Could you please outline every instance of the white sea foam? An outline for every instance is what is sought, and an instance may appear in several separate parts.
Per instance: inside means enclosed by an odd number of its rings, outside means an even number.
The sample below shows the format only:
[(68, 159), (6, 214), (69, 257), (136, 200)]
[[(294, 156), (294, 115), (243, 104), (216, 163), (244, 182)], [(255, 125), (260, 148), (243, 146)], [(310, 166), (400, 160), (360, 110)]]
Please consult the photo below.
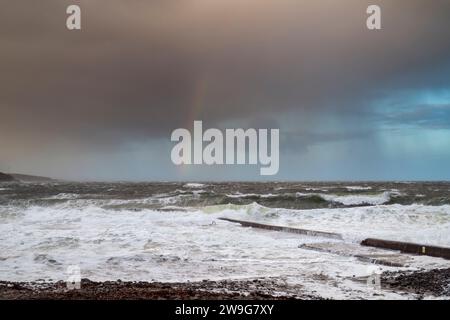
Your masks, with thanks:
[(230, 198), (246, 198), (251, 197), (266, 198), (270, 198), (280, 196), (279, 194), (263, 194), (249, 193), (245, 194), (237, 192), (238, 193), (232, 194), (227, 194), (226, 196)]
[(373, 188), (369, 186), (346, 186), (346, 189), (350, 191), (359, 190), (370, 190)]
[[(0, 280), (10, 280), (65, 279), (67, 265), (81, 266), (82, 276), (96, 280), (124, 280), (191, 281), (206, 279), (237, 279), (257, 277), (275, 277), (289, 282), (302, 283), (305, 288), (327, 297), (346, 298), (372, 297), (373, 292), (364, 285), (350, 280), (353, 275), (362, 276), (366, 275), (368, 265), (353, 258), (321, 253), (297, 248), (300, 244), (330, 240), (292, 234), (247, 228), (217, 219), (222, 216), (258, 222), (342, 233), (346, 241), (351, 242), (369, 236), (450, 246), (450, 206), (435, 207), (418, 205), (403, 206), (398, 205), (336, 209), (294, 210), (268, 208), (255, 203), (243, 206), (235, 205), (224, 205), (182, 210), (169, 206), (170, 211), (142, 210), (109, 210), (102, 207), (107, 202), (89, 202), (85, 200), (70, 200), (50, 207), (32, 206), (25, 208), (14, 208), (17, 213), (13, 218), (0, 216)], [(430, 268), (445, 266), (447, 262), (439, 259), (422, 257), (421, 265)], [(316, 280), (318, 274), (326, 275), (334, 285)], [(392, 293), (382, 292), (383, 297), (399, 297)]]
[(315, 191), (328, 192), (328, 189), (324, 188), (311, 187), (307, 187), (303, 189), (306, 191)]
[(205, 184), (199, 183), (188, 183), (186, 184), (182, 187), (189, 188), (202, 188), (206, 186)]
[(384, 192), (380, 194), (370, 195), (341, 195), (323, 194), (319, 194), (322, 198), (328, 201), (338, 202), (347, 205), (359, 205), (363, 204), (378, 205), (388, 202), (390, 199), (390, 192)]
[(58, 194), (44, 199), (55, 200), (64, 200), (75, 199), (79, 198), (79, 196), (78, 194), (68, 193), (60, 193)]

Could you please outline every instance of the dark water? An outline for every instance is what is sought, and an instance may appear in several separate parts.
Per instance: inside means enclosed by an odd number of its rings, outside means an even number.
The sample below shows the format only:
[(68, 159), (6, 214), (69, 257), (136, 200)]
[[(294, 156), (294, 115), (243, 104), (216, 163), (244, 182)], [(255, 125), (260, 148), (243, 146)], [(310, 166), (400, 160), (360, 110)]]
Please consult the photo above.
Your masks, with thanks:
[[(49, 206), (75, 200), (90, 200), (94, 202), (101, 203), (109, 209), (160, 209), (168, 205), (180, 207), (195, 207), (211, 205), (232, 204), (243, 205), (256, 202), (261, 205), (272, 208), (301, 209), (350, 207), (383, 204), (418, 204), (438, 206), (450, 203), (450, 182), (353, 182), (323, 182), (311, 183), (291, 182), (251, 183), (247, 182), (213, 183), (207, 182), (200, 184), (178, 183), (83, 183), (59, 182), (57, 183), (0, 183), (0, 206), (6, 206), (10, 205), (17, 206), (42, 205)], [(117, 201), (116, 205), (113, 200), (134, 200), (125, 202)]]

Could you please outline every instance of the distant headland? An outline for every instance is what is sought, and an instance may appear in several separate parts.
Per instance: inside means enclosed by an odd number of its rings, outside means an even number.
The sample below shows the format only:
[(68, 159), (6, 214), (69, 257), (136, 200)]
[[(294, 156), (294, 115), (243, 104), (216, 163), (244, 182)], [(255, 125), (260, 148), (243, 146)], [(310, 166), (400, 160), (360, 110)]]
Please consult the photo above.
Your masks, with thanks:
[(13, 181), (15, 180), (13, 176), (11, 175), (0, 172), (0, 182), (7, 181)]
[(38, 176), (22, 174), (11, 173), (9, 174), (0, 172), (0, 182), (11, 182), (15, 181), (20, 182), (47, 182), (54, 181), (56, 180), (46, 177)]

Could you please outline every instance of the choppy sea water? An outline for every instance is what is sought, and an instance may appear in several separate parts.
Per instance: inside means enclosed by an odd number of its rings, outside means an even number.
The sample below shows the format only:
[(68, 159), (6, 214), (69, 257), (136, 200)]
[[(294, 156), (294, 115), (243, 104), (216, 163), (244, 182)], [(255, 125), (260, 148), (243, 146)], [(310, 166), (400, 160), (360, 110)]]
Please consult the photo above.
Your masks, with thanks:
[[(339, 241), (249, 228), (217, 219), (225, 217), (270, 224), (341, 233), (345, 243), (354, 244), (368, 237), (407, 241), (450, 247), (450, 183), (206, 183), (62, 183), (0, 183), (0, 280), (20, 281), (49, 280), (65, 280), (68, 265), (79, 265), (83, 277), (94, 280), (189, 281), (223, 279), (248, 279), (266, 277), (275, 277), (287, 283), (302, 284), (306, 292), (332, 298), (373, 297), (373, 290), (353, 279), (367, 275), (370, 263), (358, 261), (353, 255), (341, 255), (312, 251), (298, 247), (305, 244)], [(448, 260), (418, 256), (410, 267), (428, 269), (448, 266)], [(385, 297), (399, 297), (396, 293), (382, 292)]]

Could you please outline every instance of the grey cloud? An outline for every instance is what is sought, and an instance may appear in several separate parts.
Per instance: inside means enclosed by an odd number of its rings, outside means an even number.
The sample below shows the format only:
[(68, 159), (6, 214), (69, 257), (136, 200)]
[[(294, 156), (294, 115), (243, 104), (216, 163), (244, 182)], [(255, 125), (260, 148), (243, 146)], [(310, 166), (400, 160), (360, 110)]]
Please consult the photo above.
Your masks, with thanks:
[(390, 112), (380, 115), (379, 116), (379, 121), (384, 123), (393, 127), (403, 126), (407, 125), (421, 128), (440, 129), (450, 129), (450, 104), (440, 105), (428, 104), (426, 105), (414, 105), (406, 110), (400, 110), (396, 112)]
[[(449, 87), (450, 81), (442, 66), (450, 66), (450, 2), (445, 0), (416, 0), (376, 1), (383, 9), (383, 31), (370, 32), (365, 27), (365, 8), (374, 1), (359, 0), (331, 1), (252, 0), (248, 1), (228, 0), (165, 1), (115, 0), (79, 1), (83, 14), (83, 31), (71, 33), (65, 29), (65, 7), (74, 1), (41, 0), (38, 5), (31, 6), (29, 1), (3, 1), (0, 16), (0, 145), (8, 147), (20, 145), (32, 149), (34, 145), (55, 144), (72, 144), (80, 149), (114, 149), (118, 144), (162, 138), (166, 139), (174, 128), (190, 126), (195, 118), (203, 120), (211, 127), (225, 123), (242, 123), (254, 126), (277, 125), (283, 128), (285, 123), (279, 119), (282, 114), (329, 113), (359, 114), (370, 119), (369, 102), (383, 96), (384, 91), (434, 86)], [(299, 132), (304, 140), (321, 141), (333, 138)]]

